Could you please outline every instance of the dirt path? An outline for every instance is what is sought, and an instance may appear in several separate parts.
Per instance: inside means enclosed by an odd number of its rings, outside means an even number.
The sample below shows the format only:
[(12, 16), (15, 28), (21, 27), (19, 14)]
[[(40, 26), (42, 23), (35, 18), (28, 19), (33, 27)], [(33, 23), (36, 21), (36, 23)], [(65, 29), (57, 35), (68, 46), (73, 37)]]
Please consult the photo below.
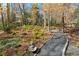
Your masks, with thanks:
[(41, 49), (41, 52), (37, 55), (40, 56), (62, 56), (62, 52), (64, 47), (66, 43), (66, 39), (67, 39), (63, 34), (65, 33), (60, 32), (56, 32), (58, 33), (55, 33), (54, 37), (45, 44)]

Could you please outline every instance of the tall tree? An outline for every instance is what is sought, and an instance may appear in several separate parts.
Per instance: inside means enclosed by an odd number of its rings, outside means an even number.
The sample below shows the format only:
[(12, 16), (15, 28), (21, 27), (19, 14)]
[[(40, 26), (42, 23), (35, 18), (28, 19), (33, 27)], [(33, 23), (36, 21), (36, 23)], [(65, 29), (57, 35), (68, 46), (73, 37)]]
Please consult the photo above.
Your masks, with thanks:
[[(63, 4), (57, 3), (53, 4), (43, 4), (43, 10), (45, 10), (45, 13), (44, 13), (46, 17), (45, 16), (45, 21), (47, 16), (46, 15), (46, 14), (50, 15), (48, 17), (48, 24), (50, 23), (49, 22), (51, 19), (52, 18), (57, 21), (55, 22), (58, 24), (64, 23), (63, 22), (67, 23), (71, 23), (69, 22), (73, 19), (74, 15), (74, 8), (71, 7), (70, 4), (65, 4), (61, 3)], [(48, 29), (49, 29), (49, 25), (48, 25)], [(63, 19), (63, 20), (62, 21), (62, 19)], [(45, 22), (44, 21), (44, 23), (45, 23)], [(44, 25), (44, 27), (45, 27), (45, 26)]]
[(27, 20), (26, 15), (27, 15), (25, 7), (27, 5), (25, 4), (20, 3), (19, 6), (20, 11), (21, 11), (22, 18), (21, 22), (22, 20), (22, 25), (25, 24), (26, 24), (26, 18)]
[(5, 26), (3, 16), (3, 10), (1, 2), (0, 4), (0, 14), (2, 22), (3, 28), (3, 30), (5, 30)]
[(11, 6), (11, 21), (12, 19), (11, 23), (12, 22), (16, 21), (16, 12), (15, 3), (12, 3)]
[(38, 20), (39, 16), (39, 11), (38, 4), (34, 3), (36, 4), (33, 4), (32, 9), (32, 21), (33, 25), (35, 25), (37, 20)]
[(7, 3), (7, 24), (9, 27), (10, 21), (10, 3)]
[(47, 4), (43, 4), (43, 13), (44, 25), (44, 29), (46, 29), (46, 21), (47, 23), (46, 18), (47, 8)]
[[(47, 22), (48, 25), (48, 32), (50, 30), (50, 26), (51, 16), (52, 14), (51, 13), (52, 9), (51, 8), (52, 4), (43, 4), (43, 8), (44, 16), (44, 28), (46, 28), (46, 23)], [(46, 16), (47, 17), (48, 21), (47, 21), (46, 20)], [(48, 16), (45, 15), (47, 14)]]

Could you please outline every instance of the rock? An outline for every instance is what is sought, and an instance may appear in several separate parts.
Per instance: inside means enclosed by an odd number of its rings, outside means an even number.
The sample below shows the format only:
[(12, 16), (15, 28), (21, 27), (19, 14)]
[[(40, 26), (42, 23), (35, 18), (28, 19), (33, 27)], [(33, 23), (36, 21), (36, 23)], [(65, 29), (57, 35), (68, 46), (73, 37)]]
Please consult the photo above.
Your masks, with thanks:
[(33, 45), (32, 45), (30, 46), (29, 46), (28, 50), (32, 52), (36, 51), (37, 49), (38, 48)]

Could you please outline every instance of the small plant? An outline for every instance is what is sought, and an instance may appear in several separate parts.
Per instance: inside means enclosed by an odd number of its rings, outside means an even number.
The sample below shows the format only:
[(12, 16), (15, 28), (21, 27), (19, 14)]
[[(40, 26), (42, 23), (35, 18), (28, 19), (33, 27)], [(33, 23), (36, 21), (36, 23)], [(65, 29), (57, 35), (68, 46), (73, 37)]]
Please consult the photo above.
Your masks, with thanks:
[(0, 55), (4, 55), (6, 54), (2, 54), (5, 50), (6, 48), (10, 48), (11, 47), (16, 48), (14, 47), (20, 44), (20, 39), (18, 38), (14, 38), (12, 39), (0, 40)]
[(40, 27), (35, 27), (33, 30), (35, 40), (36, 39), (37, 39), (41, 37), (41, 35), (42, 37), (44, 33), (42, 28)]
[(1, 23), (0, 25), (0, 30), (4, 29), (3, 28), (3, 25)]
[(30, 25), (24, 25), (23, 28), (27, 30), (29, 30), (34, 26)]

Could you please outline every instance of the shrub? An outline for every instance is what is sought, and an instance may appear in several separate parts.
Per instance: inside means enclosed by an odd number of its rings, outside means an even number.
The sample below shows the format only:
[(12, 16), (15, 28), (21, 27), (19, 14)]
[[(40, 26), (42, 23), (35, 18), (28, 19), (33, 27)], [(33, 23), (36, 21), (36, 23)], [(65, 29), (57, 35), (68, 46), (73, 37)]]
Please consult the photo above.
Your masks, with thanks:
[(29, 30), (34, 26), (30, 25), (24, 25), (23, 28), (27, 30)]
[(0, 30), (4, 29), (3, 28), (3, 25), (1, 23), (0, 25)]
[(13, 24), (8, 24), (10, 25), (5, 24), (5, 28), (4, 31), (9, 32), (11, 32), (11, 29), (13, 29), (17, 28), (17, 25)]
[(42, 28), (38, 26), (37, 28), (37, 26), (33, 29), (34, 33), (35, 39), (37, 39), (41, 37), (42, 35), (43, 37), (43, 33), (44, 34), (42, 30), (44, 30)]

